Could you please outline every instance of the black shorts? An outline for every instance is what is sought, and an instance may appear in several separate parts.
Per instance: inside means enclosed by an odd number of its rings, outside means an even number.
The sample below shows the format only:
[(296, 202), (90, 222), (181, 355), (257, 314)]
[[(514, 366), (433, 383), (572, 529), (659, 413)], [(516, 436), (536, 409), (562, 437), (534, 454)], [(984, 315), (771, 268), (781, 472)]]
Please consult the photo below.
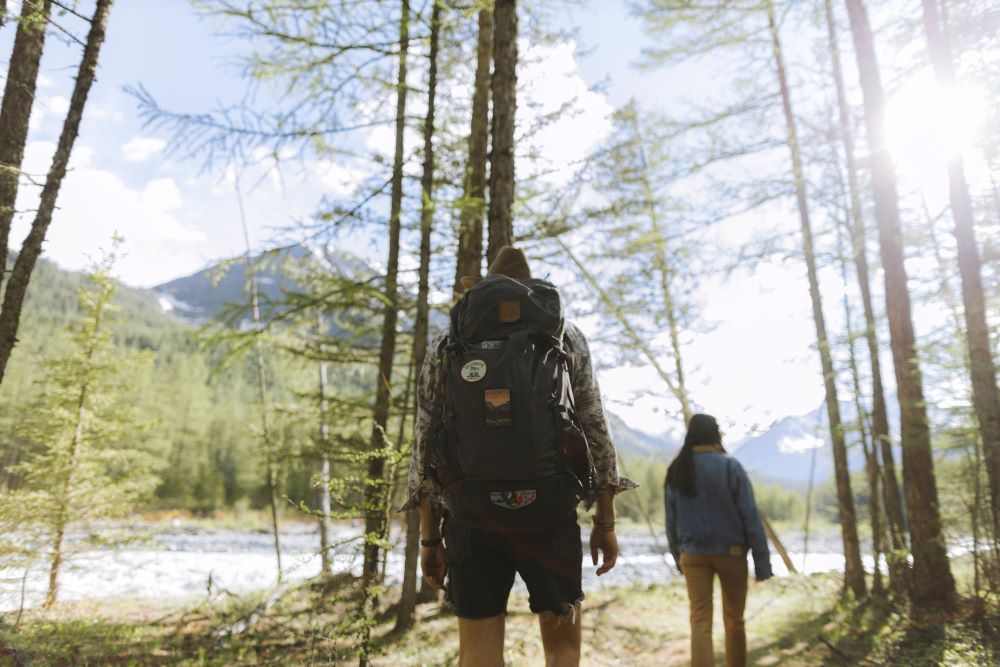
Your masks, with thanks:
[(515, 574), (519, 574), (528, 589), (530, 610), (534, 613), (551, 612), (560, 615), (568, 613), (575, 604), (582, 600), (582, 547), (580, 530), (574, 512), (546, 531), (518, 533), (495, 533), (473, 529), (446, 519), (444, 533), (448, 562), (447, 598), (454, 606), (458, 617), (472, 619), (487, 618), (505, 613)]

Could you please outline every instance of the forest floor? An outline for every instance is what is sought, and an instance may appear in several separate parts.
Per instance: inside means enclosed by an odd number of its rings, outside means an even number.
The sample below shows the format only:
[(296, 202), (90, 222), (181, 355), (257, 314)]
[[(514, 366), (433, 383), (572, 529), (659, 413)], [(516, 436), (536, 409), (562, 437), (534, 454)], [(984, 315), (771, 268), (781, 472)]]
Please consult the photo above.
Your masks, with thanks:
[[(352, 581), (298, 582), (279, 593), (267, 592), (242, 597), (226, 593), (166, 605), (159, 600), (67, 602), (50, 611), (36, 610), (0, 615), (0, 665), (147, 665), (356, 664), (357, 627), (354, 623), (358, 594)], [(915, 624), (897, 609), (872, 602), (858, 605), (838, 602), (839, 578), (829, 575), (783, 577), (751, 586), (745, 618), (751, 664), (808, 667), (816, 665), (990, 665), (1000, 663), (1000, 607), (966, 604), (954, 615)], [(587, 597), (583, 618), (583, 665), (688, 665), (687, 600), (682, 582), (672, 584), (600, 589)], [(456, 617), (438, 602), (420, 605), (416, 627), (404, 633), (395, 632), (392, 610), (386, 606), (371, 633), (374, 665), (452, 665), (457, 663)], [(523, 596), (514, 595), (507, 624), (506, 659), (509, 665), (544, 665), (537, 627)], [(722, 630), (717, 599), (715, 637), (720, 665), (722, 658)], [(393, 601), (396, 591), (387, 591), (382, 598)]]

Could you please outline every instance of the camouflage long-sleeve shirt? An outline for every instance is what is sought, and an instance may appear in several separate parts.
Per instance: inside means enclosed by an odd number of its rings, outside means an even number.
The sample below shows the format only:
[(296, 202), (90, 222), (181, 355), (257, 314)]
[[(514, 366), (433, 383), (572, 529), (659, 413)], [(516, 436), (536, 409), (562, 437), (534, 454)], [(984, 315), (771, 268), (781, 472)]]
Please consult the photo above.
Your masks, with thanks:
[[(596, 489), (584, 500), (588, 507), (606, 489), (611, 488), (618, 492), (636, 487), (635, 482), (619, 476), (616, 452), (607, 421), (595, 372), (591, 361), (589, 347), (583, 333), (574, 325), (567, 322), (564, 339), (569, 359), (570, 376), (576, 411), (589, 444), (596, 471)], [(437, 503), (440, 498), (440, 488), (435, 479), (426, 475), (427, 444), (439, 425), (442, 412), (443, 394), (440, 351), (442, 341), (446, 334), (442, 333), (432, 342), (418, 377), (417, 411), (415, 425), (415, 440), (410, 462), (408, 485), (409, 498), (403, 509), (416, 507), (422, 497), (427, 496)]]

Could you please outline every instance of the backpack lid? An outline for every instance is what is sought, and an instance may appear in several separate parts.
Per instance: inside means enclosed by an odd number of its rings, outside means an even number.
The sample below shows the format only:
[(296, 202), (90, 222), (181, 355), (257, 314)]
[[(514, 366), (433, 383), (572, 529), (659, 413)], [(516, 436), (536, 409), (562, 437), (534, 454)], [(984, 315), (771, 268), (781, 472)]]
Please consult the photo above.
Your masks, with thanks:
[(560, 345), (565, 328), (559, 291), (553, 284), (540, 279), (517, 279), (502, 275), (494, 275), (484, 279), (469, 289), (451, 311), (450, 338), (454, 341), (477, 342), (493, 339), (504, 339), (519, 331), (529, 330), (552, 340), (554, 345)]

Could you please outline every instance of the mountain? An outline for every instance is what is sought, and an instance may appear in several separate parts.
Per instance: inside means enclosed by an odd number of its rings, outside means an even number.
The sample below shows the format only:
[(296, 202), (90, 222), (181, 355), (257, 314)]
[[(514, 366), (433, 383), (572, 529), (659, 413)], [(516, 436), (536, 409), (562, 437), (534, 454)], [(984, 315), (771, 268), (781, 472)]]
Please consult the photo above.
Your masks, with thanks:
[(668, 462), (679, 449), (681, 443), (667, 435), (653, 436), (628, 426), (620, 416), (608, 411), (609, 428), (619, 451), (644, 457), (654, 457)]
[[(158, 285), (152, 289), (160, 298), (161, 307), (182, 319), (197, 323), (219, 316), (235, 304), (248, 303), (247, 282), (247, 263), (242, 257), (231, 260), (218, 262), (196, 273)], [(317, 250), (297, 244), (264, 252), (252, 258), (256, 271), (262, 314), (266, 319), (271, 305), (280, 302), (287, 291), (299, 291), (290, 266), (314, 261), (325, 272), (357, 276), (371, 275), (371, 269), (361, 260), (346, 252), (334, 249)]]
[[(825, 405), (821, 405), (805, 415), (784, 417), (764, 433), (747, 437), (728, 448), (733, 454), (755, 478), (799, 488), (807, 488), (811, 473), (815, 484), (820, 484), (834, 478), (834, 472), (828, 423)], [(865, 465), (864, 454), (859, 445), (852, 445), (849, 439), (848, 450), (848, 467), (851, 472), (862, 470)], [(890, 424), (898, 424), (898, 404), (893, 393), (887, 396)], [(856, 418), (852, 404), (841, 401), (842, 420), (848, 424)], [(897, 449), (897, 464), (900, 459)]]

